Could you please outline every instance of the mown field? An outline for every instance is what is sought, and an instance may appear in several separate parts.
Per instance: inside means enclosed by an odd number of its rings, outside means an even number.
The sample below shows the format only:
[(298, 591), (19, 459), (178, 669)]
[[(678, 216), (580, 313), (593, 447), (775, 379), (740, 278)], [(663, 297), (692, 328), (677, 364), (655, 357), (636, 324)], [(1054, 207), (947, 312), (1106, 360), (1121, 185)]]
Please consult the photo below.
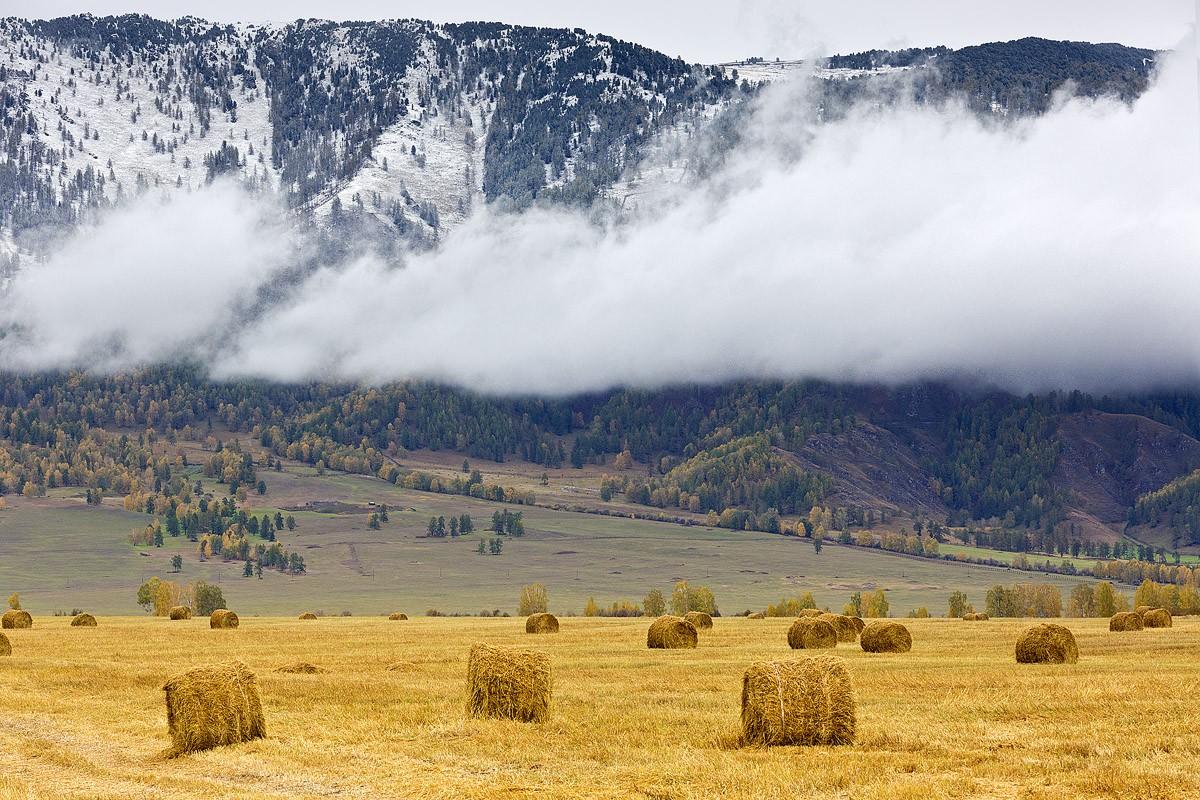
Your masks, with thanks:
[[(1112, 635), (1104, 620), (1066, 620), (1080, 642), (1078, 665), (1017, 665), (1012, 654), (1016, 635), (1029, 621), (908, 620), (915, 644), (910, 654), (870, 655), (847, 643), (832, 651), (846, 659), (858, 700), (857, 742), (841, 747), (746, 749), (737, 746), (741, 673), (754, 660), (798, 657), (785, 643), (788, 620), (718, 619), (693, 651), (647, 651), (644, 620), (563, 619), (559, 635), (526, 636), (520, 619), (419, 619), (394, 623), (378, 618), (244, 619), (238, 631), (209, 630), (206, 618), (177, 623), (159, 619), (100, 617), (98, 629), (69, 628), (69, 619), (37, 616), (32, 630), (7, 631), (15, 653), (0, 660), (0, 798), (494, 798), (498, 797), (639, 798), (1179, 798), (1200, 796), (1200, 734), (1193, 705), (1200, 685), (1200, 618), (1177, 619), (1174, 628)], [(257, 672), (269, 738), (174, 759), (160, 757), (168, 745), (162, 685), (169, 676), (187, 667), (241, 658)], [(474, 641), (531, 647), (551, 656), (555, 683), (550, 721), (538, 725), (469, 719), (464, 711), (466, 651)], [(278, 665), (306, 660), (330, 670), (320, 675), (276, 674)]]
[[(603, 606), (619, 600), (640, 601), (652, 587), (667, 592), (678, 579), (711, 586), (723, 614), (761, 607), (810, 590), (820, 605), (839, 610), (853, 592), (885, 589), (895, 616), (921, 605), (943, 615), (948, 594), (960, 589), (981, 609), (989, 585), (1031, 581), (1055, 583), (1065, 594), (1082, 579), (934, 561), (827, 543), (819, 555), (807, 540), (762, 533), (742, 532), (497, 503), (463, 497), (407, 490), (372, 477), (329, 472), (320, 476), (311, 468), (290, 462), (283, 472), (263, 471), (269, 487), (265, 496), (251, 495), (245, 506), (255, 514), (294, 514), (299, 528), (279, 535), (286, 547), (303, 554), (309, 573), (298, 577), (267, 570), (262, 579), (242, 577), (242, 562), (198, 561), (195, 543), (167, 536), (163, 548), (129, 545), (129, 532), (145, 527), (150, 517), (121, 510), (119, 498), (109, 498), (102, 507), (87, 506), (79, 489), (56, 489), (46, 498), (9, 497), (0, 518), (0, 596), (18, 592), (25, 607), (39, 615), (78, 608), (102, 614), (137, 614), (136, 588), (154, 575), (184, 583), (201, 579), (220, 584), (229, 605), (244, 615), (294, 615), (306, 610), (378, 614), (400, 609), (412, 615), (434, 608), (450, 614), (499, 609), (514, 612), (520, 585), (535, 582), (546, 584), (556, 613), (580, 613), (590, 596)], [(493, 512), (501, 508), (524, 513), (527, 536), (505, 538), (501, 556), (476, 554)], [(430, 516), (472, 514), (478, 532), (454, 539), (425, 537)], [(367, 528), (372, 502), (388, 504), (391, 520), (376, 531)], [(227, 489), (204, 479), (206, 489), (221, 497)], [(173, 555), (184, 558), (181, 573), (170, 572)], [(189, 480), (202, 478), (194, 467)]]

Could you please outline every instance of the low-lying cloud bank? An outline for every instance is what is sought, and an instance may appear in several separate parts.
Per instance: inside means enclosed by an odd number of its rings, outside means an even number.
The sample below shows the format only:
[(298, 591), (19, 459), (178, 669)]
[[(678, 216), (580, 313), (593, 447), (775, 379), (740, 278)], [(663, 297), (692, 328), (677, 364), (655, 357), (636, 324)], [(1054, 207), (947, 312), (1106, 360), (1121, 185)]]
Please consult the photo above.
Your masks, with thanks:
[(1113, 390), (1200, 383), (1200, 143), (1196, 63), (1182, 55), (1166, 61), (1153, 88), (1131, 108), (1112, 100), (1066, 99), (1045, 117), (1001, 127), (983, 124), (960, 109), (864, 108), (837, 123), (811, 127), (795, 117), (795, 86), (770, 90), (747, 146), (708, 182), (632, 223), (604, 228), (571, 211), (535, 210), (516, 216), (482, 212), (451, 234), (437, 251), (410, 255), (401, 269), (371, 256), (322, 267), (279, 297), (259, 303), (300, 248), (277, 212), (227, 186), (117, 212), (75, 238), (46, 264), (23, 270), (0, 305), (0, 366), (11, 369), (81, 367), (108, 370), (183, 357), (206, 362), (215, 376), (371, 381), (422, 377), (491, 392), (566, 393), (624, 385), (644, 386), (750, 377), (799, 377), (888, 382), (960, 376), (1021, 390), (1057, 387)]

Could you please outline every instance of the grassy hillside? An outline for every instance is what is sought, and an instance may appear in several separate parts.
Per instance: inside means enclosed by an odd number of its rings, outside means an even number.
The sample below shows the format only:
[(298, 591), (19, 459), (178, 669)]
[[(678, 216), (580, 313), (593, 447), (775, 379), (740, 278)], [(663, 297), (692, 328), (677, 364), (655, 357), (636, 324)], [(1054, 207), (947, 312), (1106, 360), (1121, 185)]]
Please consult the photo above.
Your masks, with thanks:
[[(753, 661), (796, 657), (784, 638), (789, 620), (721, 619), (693, 651), (648, 651), (643, 620), (564, 619), (558, 636), (527, 636), (519, 619), (477, 620), (245, 619), (237, 631), (211, 631), (203, 618), (184, 622), (101, 617), (97, 629), (71, 629), (64, 619), (38, 617), (32, 630), (9, 631), (15, 649), (0, 671), (0, 750), (6, 754), (0, 797), (105, 800), (129, 796), (251, 800), (331, 797), (514, 798), (912, 798), (1056, 798), (1135, 797), (1151, 800), (1200, 796), (1200, 777), (1185, 767), (1200, 758), (1200, 737), (1180, 688), (1200, 683), (1200, 619), (1179, 619), (1173, 628), (1112, 635), (1104, 620), (1068, 621), (1079, 642), (1079, 664), (1038, 666), (1014, 664), (1014, 641), (1024, 621), (912, 620), (912, 653), (870, 656), (851, 643), (832, 651), (846, 662), (857, 697), (857, 739), (848, 747), (745, 749), (736, 747), (742, 672)], [(192, 666), (241, 658), (258, 674), (269, 738), (169, 761), (156, 758), (169, 745), (161, 686), (169, 676)], [(468, 719), (464, 714), (467, 649), (476, 641), (535, 648), (550, 655), (555, 680), (550, 720), (540, 725)], [(318, 675), (278, 674), (275, 668), (301, 659), (330, 670)]]

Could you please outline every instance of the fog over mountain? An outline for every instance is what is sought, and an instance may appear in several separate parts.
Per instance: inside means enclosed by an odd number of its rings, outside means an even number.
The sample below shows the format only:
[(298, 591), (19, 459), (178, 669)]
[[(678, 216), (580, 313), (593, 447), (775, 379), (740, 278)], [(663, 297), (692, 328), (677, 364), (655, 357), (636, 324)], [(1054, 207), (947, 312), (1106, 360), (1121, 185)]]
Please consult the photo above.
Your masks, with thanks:
[[(214, 376), (367, 381), (425, 378), (497, 393), (571, 393), (621, 385), (644, 386), (750, 377), (802, 377), (895, 383), (927, 378), (965, 377), (1020, 391), (1045, 388), (1134, 389), (1200, 380), (1200, 272), (1200, 145), (1195, 57), (1185, 49), (1158, 62), (1151, 87), (1134, 101), (1057, 94), (1047, 113), (1000, 121), (978, 115), (964, 103), (875, 102), (870, 94), (834, 119), (820, 119), (803, 68), (757, 93), (739, 119), (739, 144), (690, 157), (716, 166), (648, 191), (619, 214), (537, 203), (518, 210), (508, 203), (479, 204), (431, 247), (365, 250), (332, 259), (271, 193), (249, 193), (229, 179), (166, 197), (153, 193), (104, 213), (41, 262), (17, 272), (0, 307), (0, 357), (11, 369), (77, 368), (111, 370), (182, 358), (206, 363)], [(640, 169), (647, 184), (656, 170), (652, 148)]]

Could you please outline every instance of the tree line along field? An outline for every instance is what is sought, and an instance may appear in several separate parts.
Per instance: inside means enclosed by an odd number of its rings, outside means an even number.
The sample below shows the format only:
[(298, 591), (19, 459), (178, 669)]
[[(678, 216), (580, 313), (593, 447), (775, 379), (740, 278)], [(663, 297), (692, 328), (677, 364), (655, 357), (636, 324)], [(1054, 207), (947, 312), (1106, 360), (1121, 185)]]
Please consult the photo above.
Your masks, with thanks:
[[(869, 654), (846, 642), (830, 652), (845, 660), (857, 699), (857, 736), (848, 746), (748, 748), (736, 744), (742, 673), (751, 662), (796, 657), (785, 642), (789, 619), (718, 619), (693, 650), (658, 651), (645, 649), (646, 620), (564, 618), (558, 635), (527, 636), (521, 619), (323, 619), (245, 618), (237, 630), (210, 630), (207, 618), (175, 622), (153, 618), (101, 617), (97, 628), (71, 628), (68, 619), (38, 616), (32, 629), (7, 631), (15, 652), (0, 663), (1, 798), (313, 798), (324, 797), (811, 798), (1184, 798), (1200, 793), (1200, 741), (1188, 692), (1200, 684), (1200, 620), (1177, 619), (1173, 628), (1110, 634), (1106, 620), (1067, 620), (1079, 643), (1080, 660), (1074, 665), (1021, 665), (1014, 662), (1014, 642), (1028, 621), (907, 620), (914, 643), (909, 654)], [(196, 665), (242, 659), (257, 675), (266, 721), (267, 738), (172, 759), (161, 757), (168, 743), (162, 687), (168, 677)], [(531, 648), (549, 655), (555, 679), (549, 719), (541, 725), (468, 718), (465, 708), (467, 651), (474, 642)], [(281, 674), (274, 670), (301, 659), (328, 671), (313, 675)]]
[[(137, 614), (136, 588), (153, 575), (183, 583), (203, 580), (219, 585), (230, 606), (244, 614), (289, 615), (305, 610), (378, 614), (401, 609), (412, 615), (435, 609), (445, 613), (477, 613), (483, 610), (514, 611), (518, 586), (539, 581), (549, 588), (556, 612), (579, 613), (591, 597), (602, 606), (624, 600), (639, 602), (652, 587), (668, 592), (675, 581), (686, 580), (712, 587), (722, 613), (731, 614), (811, 591), (818, 605), (838, 610), (854, 593), (885, 589), (893, 617), (923, 605), (942, 615), (948, 595), (960, 590), (980, 609), (990, 585), (1028, 580), (1054, 584), (1065, 595), (1085, 578), (1022, 573), (1017, 571), (915, 558), (830, 543), (818, 554), (806, 540), (750, 531), (739, 532), (492, 502), (467, 497), (409, 490), (369, 476), (324, 471), (285, 461), (280, 471), (259, 469), (268, 487), (264, 496), (251, 492), (242, 506), (254, 516), (290, 515), (298, 522), (295, 531), (279, 531), (278, 539), (305, 559), (306, 573), (298, 576), (265, 569), (261, 577), (243, 577), (243, 563), (212, 557), (200, 563), (197, 545), (183, 536), (163, 536), (163, 547), (129, 544), (129, 533), (144, 529), (152, 516), (123, 510), (119, 498), (107, 498), (101, 506), (86, 505), (83, 491), (73, 487), (50, 490), (45, 497), (9, 496), (0, 517), (0, 537), (7, 557), (0, 561), (0, 589), (20, 594), (24, 607), (45, 614), (79, 608), (102, 614)], [(479, 541), (494, 538), (488, 529), (493, 513), (502, 509), (522, 514), (525, 536), (504, 538), (501, 555), (478, 555)], [(427, 537), (430, 517), (472, 516), (476, 532), (456, 538)], [(219, 499), (229, 491), (192, 466), (187, 480), (198, 480)], [(368, 522), (380, 505), (387, 505), (389, 521), (372, 530)], [(210, 454), (193, 445), (187, 450), (193, 464)], [(175, 574), (171, 561), (182, 557), (182, 571)]]

